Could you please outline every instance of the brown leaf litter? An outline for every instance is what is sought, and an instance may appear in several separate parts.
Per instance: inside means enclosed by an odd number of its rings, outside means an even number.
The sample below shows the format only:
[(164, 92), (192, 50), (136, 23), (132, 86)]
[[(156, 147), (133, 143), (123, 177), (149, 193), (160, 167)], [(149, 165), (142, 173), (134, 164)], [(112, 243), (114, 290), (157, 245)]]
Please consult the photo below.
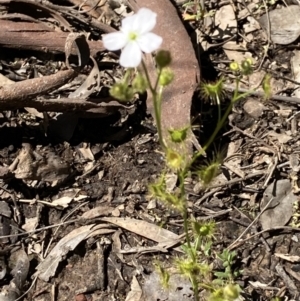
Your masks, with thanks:
[[(65, 52), (66, 62), (55, 56), (48, 60), (37, 52), (35, 57), (11, 49), (6, 38), (1, 50), (1, 73), (17, 82), (11, 83), (12, 93), (3, 82), (3, 89), (10, 98), (12, 107), (1, 107), (0, 122), (1, 201), (0, 206), (0, 272), (1, 298), (11, 301), (28, 291), (25, 300), (88, 300), (92, 299), (145, 300), (164, 298), (170, 300), (193, 300), (189, 282), (176, 273), (172, 259), (181, 255), (183, 225), (181, 216), (147, 194), (147, 186), (159, 177), (164, 161), (156, 143), (152, 121), (137, 109), (143, 103), (139, 98), (133, 109), (134, 113), (129, 114), (131, 105), (121, 104), (107, 96), (107, 88), (124, 75), (117, 65), (117, 53), (97, 52), (93, 45), (101, 45), (101, 34), (116, 30), (121, 19), (129, 14), (134, 5), (148, 6), (158, 13), (157, 33), (164, 37), (165, 44), (174, 54), (174, 70), (181, 80), (167, 92), (165, 126), (184, 126), (190, 123), (190, 105), (199, 72), (191, 41), (178, 15), (193, 16), (184, 23), (196, 34), (204, 50), (200, 57), (203, 61), (202, 77), (209, 77), (207, 69), (225, 77), (229, 93), (235, 79), (229, 69), (230, 58), (252, 57), (254, 63), (252, 75), (243, 77), (241, 93), (251, 89), (251, 97), (243, 99), (233, 107), (228, 123), (216, 139), (216, 149), (222, 149), (224, 160), (219, 173), (210, 187), (206, 187), (193, 174), (186, 178), (186, 196), (189, 213), (198, 221), (215, 220), (217, 228), (211, 254), (206, 259), (215, 271), (224, 271), (223, 265), (212, 257), (226, 248), (238, 252), (234, 266), (241, 274), (235, 279), (242, 289), (245, 300), (258, 296), (262, 301), (277, 296), (293, 300), (298, 298), (300, 285), (299, 268), (299, 145), (299, 100), (292, 95), (298, 87), (297, 78), (297, 46), (296, 42), (280, 47), (264, 36), (264, 32), (255, 21), (268, 12), (284, 9), (280, 2), (264, 5), (258, 0), (231, 2), (195, 1), (189, 6), (178, 5), (176, 11), (169, 1), (132, 1), (128, 7), (122, 1), (103, 1), (69, 2), (73, 6), (59, 5), (46, 1), (18, 0), (0, 0), (1, 9), (5, 12), (0, 19), (13, 27), (30, 25), (38, 33), (41, 28), (46, 37), (49, 32), (58, 39), (52, 42), (58, 52)], [(44, 130), (67, 110), (75, 111), (78, 121), (72, 130), (73, 138), (60, 144)], [(202, 105), (200, 129), (203, 133), (215, 126), (215, 107), (196, 99)], [(60, 36), (70, 37), (69, 33), (84, 38), (94, 60), (89, 61), (85, 46), (69, 46), (67, 52)], [(158, 272), (154, 266), (154, 261), (161, 263), (171, 273), (169, 290), (162, 288)], [(270, 100), (265, 102), (262, 90), (256, 90), (267, 73), (272, 75)], [(177, 177), (167, 173), (169, 191), (176, 192)], [(42, 113), (22, 109), (25, 104), (39, 109), (58, 113)], [(112, 129), (125, 133), (116, 143)], [(65, 121), (57, 129), (63, 133), (69, 124)], [(230, 14), (223, 14), (221, 22), (219, 17), (223, 11), (229, 12), (234, 20), (226, 19)], [(98, 111), (91, 120), (88, 110)], [(153, 62), (148, 58), (149, 67), (155, 72)], [(172, 115), (179, 114), (182, 109), (182, 115), (172, 120)], [(79, 32), (90, 32), (89, 38)], [(51, 53), (51, 46), (45, 41), (45, 45)], [(227, 107), (226, 98), (220, 107)], [(208, 292), (200, 291), (201, 299)], [(210, 70), (204, 58), (209, 58)], [(201, 12), (199, 2), (206, 9)], [(209, 280), (216, 279), (211, 273)], [(79, 121), (79, 115), (86, 118)]]

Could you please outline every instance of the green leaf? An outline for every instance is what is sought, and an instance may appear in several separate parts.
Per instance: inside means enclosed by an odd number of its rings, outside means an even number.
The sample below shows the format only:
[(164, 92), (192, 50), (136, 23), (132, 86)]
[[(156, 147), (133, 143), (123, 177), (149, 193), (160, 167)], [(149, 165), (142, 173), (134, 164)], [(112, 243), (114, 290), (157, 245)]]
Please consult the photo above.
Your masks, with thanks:
[(214, 274), (216, 277), (224, 279), (224, 278), (228, 278), (228, 273), (222, 272), (214, 272)]

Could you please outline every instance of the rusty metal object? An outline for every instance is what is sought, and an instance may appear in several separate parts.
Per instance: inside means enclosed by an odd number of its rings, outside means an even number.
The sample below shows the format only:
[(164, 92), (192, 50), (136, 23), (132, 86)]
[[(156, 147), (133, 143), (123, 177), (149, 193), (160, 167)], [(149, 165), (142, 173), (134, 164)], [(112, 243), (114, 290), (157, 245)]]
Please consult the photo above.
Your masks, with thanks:
[[(163, 129), (165, 139), (169, 138), (168, 129), (179, 129), (191, 125), (190, 114), (191, 103), (193, 95), (200, 78), (200, 68), (189, 36), (185, 29), (183, 24), (177, 13), (176, 9), (173, 5), (170, 0), (131, 0), (132, 7), (136, 9), (143, 7), (149, 8), (157, 14), (157, 23), (154, 32), (163, 38), (162, 49), (171, 51), (172, 61), (171, 67), (174, 74), (174, 81), (163, 91), (162, 118)], [(146, 58), (147, 67), (150, 72), (150, 76), (153, 83), (156, 76), (156, 71), (152, 57), (149, 54)], [(187, 144), (188, 153), (191, 155), (192, 151), (192, 143), (198, 148), (200, 147), (191, 130)], [(153, 112), (153, 106), (152, 99), (148, 97), (147, 104), (148, 108)], [(172, 145), (173, 149), (178, 149), (178, 145)]]

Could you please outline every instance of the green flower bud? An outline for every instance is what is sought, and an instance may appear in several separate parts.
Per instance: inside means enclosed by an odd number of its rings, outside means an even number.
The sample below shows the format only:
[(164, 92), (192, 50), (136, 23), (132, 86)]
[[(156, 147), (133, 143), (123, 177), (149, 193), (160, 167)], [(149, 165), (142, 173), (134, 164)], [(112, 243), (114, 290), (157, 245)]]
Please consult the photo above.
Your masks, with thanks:
[(192, 224), (194, 232), (195, 232), (197, 236), (208, 237), (213, 237), (213, 236), (215, 229), (215, 224), (214, 222), (210, 222), (202, 223), (202, 224), (195, 221)]
[(140, 74), (137, 74), (134, 79), (132, 83), (132, 86), (135, 91), (139, 93), (144, 93), (146, 90), (148, 86), (148, 84), (146, 78)]
[(166, 157), (167, 162), (169, 166), (170, 167), (176, 170), (179, 170), (181, 167), (183, 163), (183, 159), (181, 155), (178, 153), (170, 149), (168, 149)]
[(185, 129), (177, 130), (169, 130), (169, 131), (171, 138), (172, 142), (176, 143), (180, 143), (184, 141), (185, 140), (187, 136), (187, 132), (188, 128), (183, 128)]
[(200, 227), (199, 232), (201, 236), (207, 236), (209, 234), (210, 230), (210, 228), (208, 226), (204, 225)]
[(232, 64), (231, 62), (229, 66), (231, 70), (236, 72), (239, 71), (239, 64), (236, 62), (232, 62)]
[(134, 92), (132, 88), (127, 85), (127, 83), (119, 82), (121, 83), (117, 83), (112, 86), (109, 91), (111, 96), (121, 101), (131, 101), (134, 95)]
[(216, 176), (218, 172), (220, 165), (220, 163), (218, 162), (212, 162), (206, 166), (204, 166), (200, 169), (199, 174), (201, 180), (203, 181), (204, 185), (207, 185), (211, 183), (211, 182)]
[(200, 88), (200, 94), (206, 101), (210, 100), (213, 104), (219, 104), (220, 100), (222, 100), (224, 97), (223, 80), (224, 82), (223, 78), (220, 78), (219, 80), (213, 83), (208, 83), (202, 82)]
[(251, 58), (246, 58), (245, 61), (248, 62), (252, 67), (253, 63), (253, 62)]
[(166, 68), (167, 69), (163, 69), (160, 75), (159, 80), (159, 84), (164, 87), (165, 86), (169, 85), (172, 81), (174, 77), (174, 74), (170, 69)]
[(234, 300), (238, 298), (239, 296), (240, 289), (238, 285), (229, 284), (225, 286), (223, 291), (225, 299), (228, 300)]
[(241, 64), (242, 73), (245, 75), (250, 75), (252, 72), (252, 60), (250, 58), (246, 58), (248, 59), (243, 60)]
[(157, 54), (155, 58), (157, 64), (161, 69), (167, 66), (171, 63), (172, 60), (170, 52), (165, 50), (160, 50)]

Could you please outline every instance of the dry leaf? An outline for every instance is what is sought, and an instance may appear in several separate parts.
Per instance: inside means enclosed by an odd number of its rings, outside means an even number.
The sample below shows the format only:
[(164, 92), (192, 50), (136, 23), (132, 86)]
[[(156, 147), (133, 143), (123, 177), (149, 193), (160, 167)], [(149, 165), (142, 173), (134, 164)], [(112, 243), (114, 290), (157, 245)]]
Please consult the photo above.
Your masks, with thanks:
[(100, 219), (102, 220), (114, 224), (129, 231), (157, 242), (163, 242), (171, 240), (175, 240), (180, 239), (178, 235), (172, 232), (162, 228), (159, 226), (146, 222), (146, 221), (128, 218), (122, 218), (109, 217), (105, 218)]
[(84, 99), (88, 97), (93, 93), (99, 91), (100, 87), (100, 74), (97, 62), (95, 60), (93, 57), (89, 57), (93, 62), (94, 65), (92, 70), (80, 87), (79, 87), (73, 92), (69, 94), (68, 98), (80, 98)]
[(99, 206), (85, 212), (83, 214), (81, 217), (81, 218), (86, 219), (91, 219), (96, 218), (102, 216), (106, 216), (110, 214), (110, 213), (116, 208), (104, 205), (103, 206)]
[(75, 249), (80, 242), (95, 234), (96, 231), (101, 229), (102, 231), (104, 225), (100, 225), (90, 224), (92, 225), (83, 226), (70, 232), (67, 236), (63, 237), (55, 246), (44, 260), (38, 265), (36, 269), (37, 271), (35, 275), (40, 279), (44, 281), (49, 281), (50, 278), (54, 276), (59, 262), (63, 260), (64, 256), (70, 251)]
[(34, 217), (32, 218), (25, 218), (25, 223), (22, 227), (22, 229), (26, 231), (26, 232), (30, 232), (36, 229), (38, 225), (38, 217)]
[(93, 154), (90, 148), (87, 143), (83, 143), (83, 146), (79, 148), (78, 149), (78, 150), (85, 160), (94, 161), (95, 159)]
[(125, 301), (140, 301), (142, 296), (142, 290), (135, 276), (133, 276), (131, 284), (131, 289), (126, 298)]
[(293, 211), (293, 204), (297, 201), (297, 197), (293, 194), (291, 185), (289, 180), (279, 180), (269, 185), (264, 192), (263, 199), (260, 205), (261, 211), (267, 204), (272, 197), (273, 199), (268, 207), (261, 215), (259, 219), (263, 229), (268, 229), (273, 228), (279, 226), (284, 226), (291, 218)]
[(279, 258), (283, 259), (290, 262), (300, 262), (300, 256), (294, 255), (284, 254), (278, 253), (274, 253), (275, 256)]
[(291, 136), (284, 133), (277, 133), (274, 131), (269, 131), (268, 133), (268, 137), (269, 136), (273, 137), (277, 139), (279, 143), (284, 144), (291, 140), (292, 138)]

